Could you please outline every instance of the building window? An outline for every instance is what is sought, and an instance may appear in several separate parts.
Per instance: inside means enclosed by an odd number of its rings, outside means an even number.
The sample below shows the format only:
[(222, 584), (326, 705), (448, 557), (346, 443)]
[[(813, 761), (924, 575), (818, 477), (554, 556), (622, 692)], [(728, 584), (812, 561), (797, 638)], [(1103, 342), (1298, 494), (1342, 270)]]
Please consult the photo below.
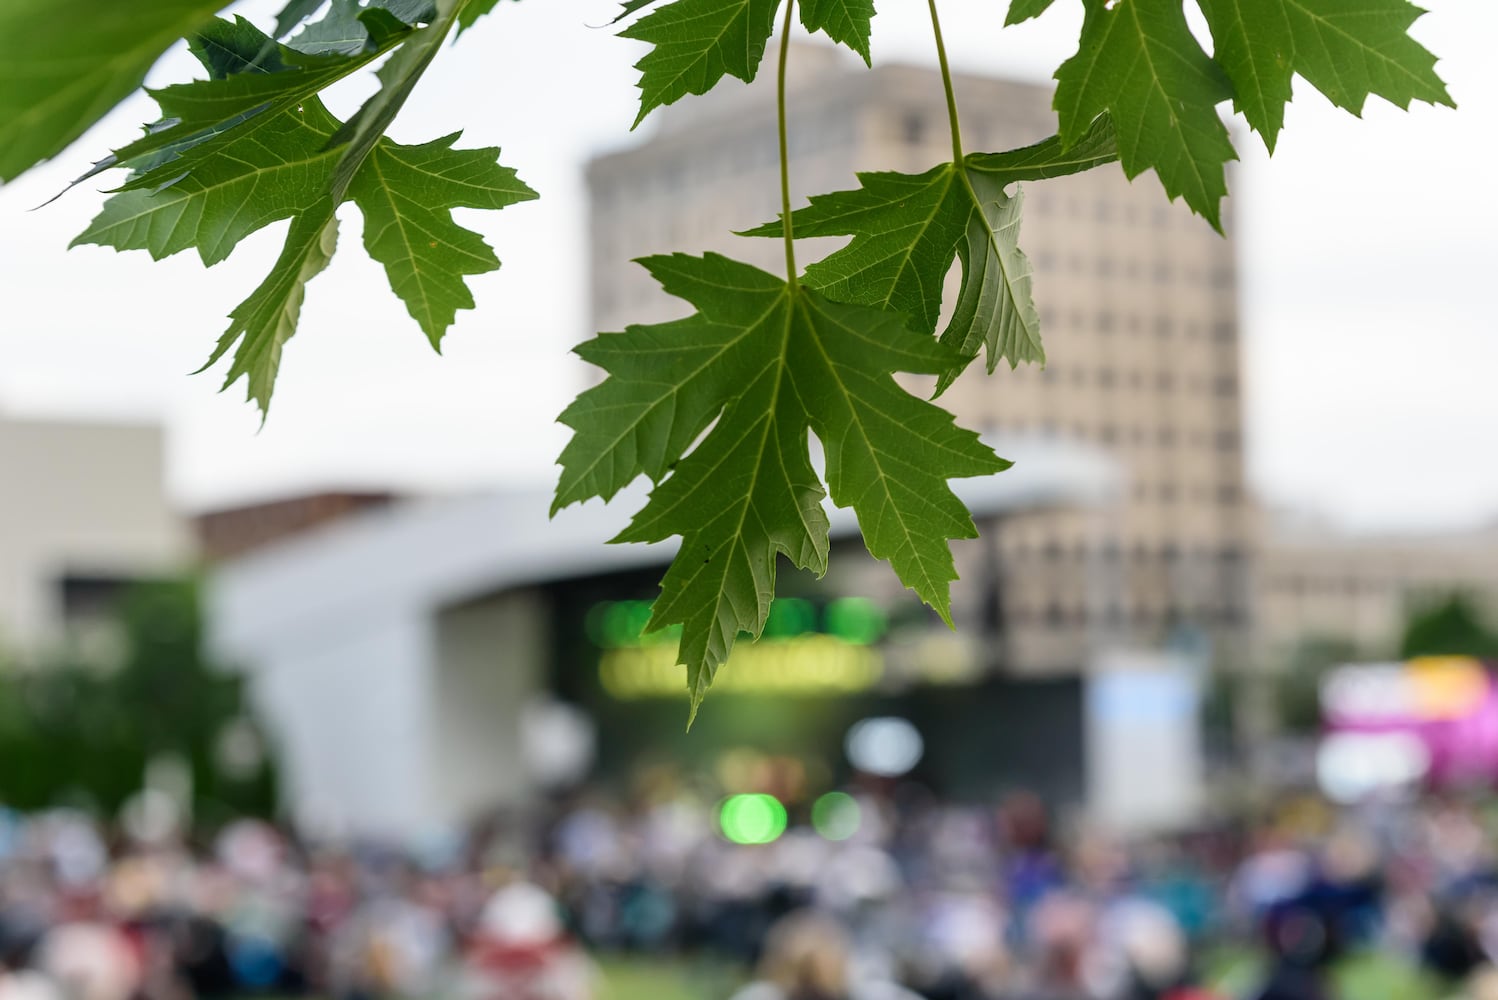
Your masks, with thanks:
[(1221, 342), (1230, 341), (1236, 336), (1236, 327), (1234, 323), (1230, 321), (1223, 321), (1214, 324), (1212, 328), (1212, 335), (1213, 339)]
[(1231, 430), (1221, 430), (1216, 433), (1215, 438), (1215, 443), (1217, 450), (1229, 452), (1237, 450), (1240, 443), (1238, 432)]
[(1107, 333), (1112, 331), (1114, 324), (1114, 315), (1110, 312), (1104, 311), (1098, 313), (1096, 317), (1096, 327), (1099, 332)]
[(1096, 377), (1097, 385), (1101, 388), (1112, 388), (1115, 381), (1115, 374), (1112, 368), (1104, 367), (1100, 367), (1096, 373)]
[(904, 142), (908, 145), (916, 146), (923, 142), (927, 125), (923, 116), (916, 112), (909, 112), (903, 117), (902, 128)]
[(1169, 338), (1173, 332), (1173, 324), (1169, 317), (1157, 317), (1155, 322), (1154, 331), (1157, 337), (1163, 338)]
[(1170, 448), (1175, 446), (1177, 440), (1177, 436), (1175, 428), (1167, 426), (1162, 426), (1157, 431), (1156, 439), (1159, 447)]
[(1231, 375), (1216, 375), (1212, 382), (1212, 390), (1215, 395), (1225, 397), (1233, 397), (1237, 391), (1237, 385), (1236, 378)]

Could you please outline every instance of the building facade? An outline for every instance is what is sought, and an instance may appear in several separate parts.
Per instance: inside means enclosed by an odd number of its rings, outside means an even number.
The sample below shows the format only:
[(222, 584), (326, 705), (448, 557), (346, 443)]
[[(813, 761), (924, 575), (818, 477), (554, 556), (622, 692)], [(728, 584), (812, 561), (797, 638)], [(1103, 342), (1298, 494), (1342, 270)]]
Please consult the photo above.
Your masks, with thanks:
[(174, 511), (165, 494), (162, 433), (158, 427), (17, 420), (0, 416), (0, 469), (5, 480), (0, 488), (0, 657), (31, 658), (110, 617), (108, 607), (120, 587), (132, 580), (180, 571), (192, 555), (191, 537), (185, 523)]
[(1256, 589), (1257, 628), (1264, 655), (1270, 664), (1287, 662), (1297, 643), (1309, 639), (1345, 640), (1372, 656), (1394, 656), (1409, 618), (1430, 603), (1458, 593), (1469, 597), (1492, 620), (1498, 621), (1498, 528), (1458, 532), (1372, 536), (1347, 534), (1317, 519), (1281, 517), (1267, 520), (1262, 533)]
[[(1027, 777), (1071, 801), (1095, 794), (1084, 778), (1084, 685), (1079, 678), (993, 678), (981, 656), (991, 635), (977, 622), (953, 632), (900, 587), (879, 588), (892, 574), (861, 551), (850, 511), (832, 511), (833, 569), (823, 580), (785, 570), (776, 589), (786, 601), (766, 642), (738, 644), (689, 739), (685, 670), (675, 662), (675, 643), (640, 634), (675, 540), (655, 545), (608, 545), (644, 492), (634, 485), (614, 505), (586, 504), (549, 519), (549, 494), (521, 493), (416, 501), (368, 509), (214, 566), (205, 594), (214, 656), (244, 669), (255, 706), (275, 743), (289, 814), (308, 831), (373, 833), (408, 838), (455, 828), (495, 807), (522, 804), (544, 790), (559, 753), (554, 741), (535, 742), (532, 723), (559, 702), (585, 714), (598, 744), (584, 776), (625, 787), (638, 765), (665, 756), (695, 770), (742, 745), (839, 767), (842, 733), (861, 716), (901, 713), (926, 729), (933, 768), (977, 794)], [(1023, 476), (960, 481), (957, 492), (983, 526), (1059, 504), (1077, 508), (1112, 502), (1119, 484), (1111, 462), (1087, 449), (1059, 448), (1038, 456)], [(986, 586), (985, 572), (969, 541), (958, 552), (975, 569), (954, 587), (954, 608), (972, 607), (971, 593)], [(870, 631), (867, 618), (837, 623), (831, 605), (849, 598), (883, 624)]]
[[(1123, 501), (1111, 512), (1045, 512), (1007, 522), (994, 540), (1005, 574), (997, 611), (1009, 635), (1008, 669), (1018, 672), (1074, 671), (1094, 650), (1122, 645), (1156, 646), (1185, 632), (1215, 639), (1220, 660), (1242, 662), (1251, 609), (1251, 514), (1244, 484), (1235, 254), (1233, 245), (1179, 203), (1170, 204), (1152, 174), (1130, 183), (1116, 166), (1027, 186), (1021, 243), (1035, 268), (1034, 288), (1049, 363), (986, 376), (978, 363), (941, 398), (966, 426), (1007, 436), (1083, 442), (1105, 450), (1121, 464), (1129, 480)], [(592, 312), (598, 331), (680, 316), (684, 305), (665, 296), (632, 258), (663, 251), (721, 251), (776, 273), (784, 267), (779, 242), (730, 235), (776, 217), (780, 203), (772, 73), (750, 86), (725, 85), (663, 111), (655, 134), (636, 147), (601, 156), (590, 164)], [(951, 157), (942, 83), (936, 71), (904, 65), (863, 69), (831, 49), (800, 45), (791, 56), (789, 143), (794, 196), (853, 187), (855, 170), (921, 171)], [(1048, 87), (959, 74), (954, 81), (968, 150), (1000, 150), (1038, 141), (1056, 131)], [(836, 248), (836, 241), (802, 241), (801, 266)]]

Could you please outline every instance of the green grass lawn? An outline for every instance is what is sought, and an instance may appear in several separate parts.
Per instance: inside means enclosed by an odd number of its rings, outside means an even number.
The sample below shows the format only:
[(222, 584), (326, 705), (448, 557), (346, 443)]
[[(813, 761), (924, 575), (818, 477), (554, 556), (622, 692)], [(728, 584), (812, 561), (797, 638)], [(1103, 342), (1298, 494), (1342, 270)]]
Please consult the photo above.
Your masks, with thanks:
[(743, 981), (733, 969), (719, 965), (632, 958), (608, 957), (599, 961), (605, 986), (600, 1000), (726, 1000)]
[[(611, 957), (600, 961), (605, 987), (600, 1000), (726, 1000), (743, 980), (729, 967), (647, 959)], [(1345, 1000), (1444, 1000), (1452, 991), (1397, 957), (1366, 952), (1342, 961), (1333, 973), (1339, 997)], [(1261, 959), (1252, 952), (1229, 949), (1210, 955), (1205, 964), (1209, 984), (1229, 998), (1245, 997), (1259, 984), (1264, 970)]]
[[(1453, 992), (1438, 980), (1396, 957), (1378, 953), (1368, 952), (1349, 957), (1338, 964), (1333, 974), (1338, 996), (1347, 1000), (1442, 1000)], [(1210, 955), (1204, 964), (1208, 982), (1217, 990), (1230, 997), (1245, 997), (1261, 980), (1264, 969), (1261, 957), (1249, 952), (1226, 950)]]

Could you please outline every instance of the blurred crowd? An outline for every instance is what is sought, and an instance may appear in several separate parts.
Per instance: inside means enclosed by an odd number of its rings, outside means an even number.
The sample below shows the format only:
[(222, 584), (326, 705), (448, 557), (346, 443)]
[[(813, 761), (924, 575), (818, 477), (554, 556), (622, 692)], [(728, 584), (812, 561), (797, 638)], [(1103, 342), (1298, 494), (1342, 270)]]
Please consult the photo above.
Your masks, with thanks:
[[(1269, 814), (1185, 834), (1126, 842), (1058, 822), (1038, 798), (1019, 793), (987, 806), (946, 803), (916, 786), (885, 783), (848, 790), (836, 822), (814, 822), (810, 802), (754, 845), (725, 838), (714, 801), (677, 787), (636, 796), (628, 803), (583, 793), (533, 815), (494, 817), (465, 834), (409, 850), (304, 842), (258, 820), (234, 823), (202, 843), (166, 834), (145, 840), (102, 829), (80, 813), (0, 814), (0, 1000), (183, 1000), (260, 996), (360, 1000), (602, 1000), (597, 958), (642, 954), (738, 970), (737, 1000), (1366, 1000), (1340, 992), (1332, 971), (1345, 956), (1374, 953), (1421, 971), (1444, 997), (1498, 998), (1498, 814), (1478, 798), (1437, 796), (1336, 810), (1311, 797), (1287, 801)], [(1228, 982), (1212, 969), (1225, 955), (1249, 971)]]

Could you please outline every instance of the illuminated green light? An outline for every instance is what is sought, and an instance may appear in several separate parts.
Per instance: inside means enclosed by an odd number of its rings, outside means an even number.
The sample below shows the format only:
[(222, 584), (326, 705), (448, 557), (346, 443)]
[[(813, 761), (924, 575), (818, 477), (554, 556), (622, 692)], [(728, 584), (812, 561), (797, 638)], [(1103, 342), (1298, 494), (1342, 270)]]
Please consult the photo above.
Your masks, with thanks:
[(882, 637), (886, 629), (886, 619), (879, 607), (865, 597), (844, 597), (831, 602), (825, 612), (825, 632), (856, 644), (872, 644)]
[(833, 791), (822, 795), (814, 802), (811, 815), (813, 827), (823, 838), (833, 841), (845, 840), (857, 833), (861, 823), (861, 809), (856, 799), (846, 793)]
[(768, 844), (779, 838), (785, 831), (787, 824), (787, 814), (785, 808), (774, 796), (766, 794), (741, 794), (728, 797), (721, 805), (719, 818), (721, 830), (727, 839), (738, 844)]
[(600, 602), (588, 611), (585, 622), (585, 631), (594, 645), (604, 649), (619, 649), (678, 640), (681, 632), (680, 624), (649, 633), (645, 631), (651, 618), (653, 602), (638, 600)]
[(775, 598), (771, 604), (768, 618), (762, 634), (766, 637), (792, 637), (815, 631), (816, 621), (816, 610), (809, 601), (798, 598)]

